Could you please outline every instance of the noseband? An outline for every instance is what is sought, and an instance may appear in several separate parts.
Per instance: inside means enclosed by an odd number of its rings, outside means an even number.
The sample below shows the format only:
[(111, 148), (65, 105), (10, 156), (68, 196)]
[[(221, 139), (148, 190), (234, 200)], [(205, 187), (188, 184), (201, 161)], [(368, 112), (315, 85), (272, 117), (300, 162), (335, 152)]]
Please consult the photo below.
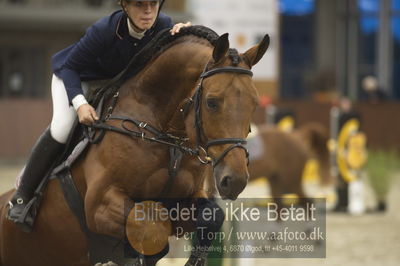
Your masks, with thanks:
[[(240, 148), (244, 150), (246, 155), (247, 161), (249, 157), (249, 153), (246, 147), (244, 146), (247, 142), (244, 138), (222, 138), (210, 140), (207, 141), (204, 146), (201, 145), (203, 136), (206, 140), (207, 139), (202, 126), (201, 105), (202, 96), (203, 90), (203, 81), (207, 78), (216, 74), (223, 73), (228, 73), (243, 74), (253, 76), (253, 72), (245, 68), (235, 67), (226, 67), (216, 68), (211, 70), (207, 70), (207, 65), (203, 72), (200, 76), (199, 86), (196, 89), (195, 93), (191, 102), (194, 103), (195, 119), (197, 150), (198, 148), (198, 158), (201, 163), (206, 164), (211, 163), (214, 167), (223, 160), (226, 155), (232, 150), (236, 148)], [(212, 158), (209, 154), (208, 151), (210, 147), (220, 145), (225, 145), (227, 144), (231, 144), (228, 148), (223, 151), (221, 155), (216, 158)]]

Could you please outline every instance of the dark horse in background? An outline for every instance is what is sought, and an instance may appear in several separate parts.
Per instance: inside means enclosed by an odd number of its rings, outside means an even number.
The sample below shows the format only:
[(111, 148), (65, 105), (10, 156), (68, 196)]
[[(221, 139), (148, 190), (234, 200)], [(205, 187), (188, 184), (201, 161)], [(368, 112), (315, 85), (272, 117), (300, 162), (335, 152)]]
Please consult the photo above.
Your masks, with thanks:
[[(249, 69), (261, 59), (269, 45), (269, 37), (265, 36), (259, 44), (241, 54), (229, 47), (228, 35), (217, 36), (214, 32), (204, 27), (197, 26), (181, 30), (181, 34), (172, 37), (164, 33), (164, 43), (150, 53), (154, 55), (139, 73), (127, 79), (119, 90), (119, 97), (112, 114), (142, 121), (168, 136), (172, 135), (186, 140), (184, 145), (197, 152), (183, 156), (178, 172), (173, 180), (169, 180), (169, 147), (155, 142), (145, 141), (108, 130), (100, 144), (90, 145), (71, 168), (73, 179), (83, 200), (87, 227), (92, 232), (121, 239), (125, 237), (126, 216), (123, 209), (126, 204), (135, 205), (134, 199), (153, 199), (159, 197), (182, 198), (207, 197), (202, 185), (207, 174), (212, 172), (221, 197), (234, 200), (245, 187), (249, 177), (246, 152), (242, 145), (249, 132), (250, 121), (258, 100), (257, 91), (252, 81)], [(0, 197), (0, 265), (39, 265), (43, 266), (66, 265), (90, 265), (88, 253), (88, 241), (81, 229), (79, 221), (68, 206), (57, 179), (51, 179), (45, 189), (42, 205), (32, 232), (28, 234), (23, 232), (5, 218), (7, 203), (14, 191), (9, 191)], [(104, 122), (109, 126), (121, 128), (121, 120), (110, 119)], [(171, 232), (153, 234), (152, 238), (166, 240)], [(146, 259), (147, 265), (154, 265), (158, 259)], [(194, 155), (198, 155), (203, 162), (212, 162), (212, 166), (203, 164)], [(136, 232), (146, 232), (146, 223), (142, 228), (136, 228)], [(133, 124), (125, 123), (126, 128), (137, 129)], [(157, 137), (147, 132), (146, 137)]]
[[(250, 157), (249, 172), (251, 181), (261, 177), (268, 179), (271, 196), (278, 205), (282, 205), (281, 200), (284, 194), (296, 194), (303, 205), (307, 203), (307, 196), (304, 191), (302, 179), (306, 163), (311, 159), (315, 159), (318, 163), (318, 174), (320, 178), (320, 186), (332, 185), (332, 176), (330, 173), (330, 159), (327, 144), (329, 137), (327, 131), (321, 124), (310, 121), (292, 132), (285, 132), (276, 127), (269, 125), (261, 125), (256, 127), (248, 139)], [(209, 178), (207, 191), (210, 197), (216, 195), (216, 190), (214, 180)]]
[(332, 176), (330, 172), (329, 152), (327, 146), (328, 138), (328, 134), (325, 128), (320, 124), (310, 121), (292, 132), (284, 132), (277, 128), (266, 126), (259, 127), (258, 133), (258, 137), (262, 140), (263, 154), (257, 158), (251, 159), (249, 169), (251, 181), (259, 177), (267, 177), (269, 182), (272, 197), (276, 200), (278, 204), (281, 204), (280, 200), (284, 194), (292, 193), (297, 195), (300, 200), (300, 205), (307, 202), (307, 196), (304, 191), (302, 179), (306, 163), (311, 159), (315, 159), (318, 163), (318, 174), (320, 178), (320, 186), (330, 185), (332, 181)]

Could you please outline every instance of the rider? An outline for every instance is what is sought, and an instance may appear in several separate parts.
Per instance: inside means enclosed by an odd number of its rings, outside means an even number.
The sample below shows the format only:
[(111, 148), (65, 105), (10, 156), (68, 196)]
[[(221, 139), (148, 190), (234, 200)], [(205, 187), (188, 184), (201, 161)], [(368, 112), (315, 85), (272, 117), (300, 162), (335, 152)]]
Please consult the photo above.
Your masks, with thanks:
[(21, 216), (27, 204), (31, 199), (35, 190), (50, 167), (55, 157), (64, 150), (66, 142), (77, 116), (80, 123), (89, 125), (99, 119), (94, 108), (86, 101), (82, 87), (83, 81), (111, 79), (126, 67), (130, 58), (143, 48), (157, 33), (164, 29), (169, 28), (172, 35), (177, 34), (182, 27), (190, 26), (191, 22), (174, 24), (173, 26), (171, 18), (159, 12), (165, 0), (119, 0), (122, 10), (115, 12), (109, 16), (101, 19), (91, 26), (79, 41), (54, 55), (52, 59), (53, 74), (51, 87), (53, 106), (53, 117), (50, 125), (41, 136), (33, 148), (22, 174), (19, 185), (9, 204), (8, 218), (19, 226), (24, 227), (24, 222)]

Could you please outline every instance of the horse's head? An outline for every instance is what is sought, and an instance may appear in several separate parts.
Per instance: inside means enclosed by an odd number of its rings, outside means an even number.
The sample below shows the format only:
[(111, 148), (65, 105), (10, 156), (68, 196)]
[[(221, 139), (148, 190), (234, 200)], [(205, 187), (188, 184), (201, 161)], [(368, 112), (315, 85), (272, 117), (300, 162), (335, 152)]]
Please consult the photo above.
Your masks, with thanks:
[(201, 76), (199, 84), (193, 97), (195, 119), (191, 119), (189, 127), (197, 129), (191, 134), (196, 136), (200, 152), (200, 159), (210, 162), (214, 168), (214, 176), (217, 188), (222, 198), (235, 200), (246, 186), (249, 176), (247, 167), (248, 161), (248, 153), (244, 145), (249, 131), (251, 119), (258, 102), (257, 91), (252, 81), (251, 67), (261, 59), (269, 46), (269, 38), (267, 34), (258, 45), (251, 48), (243, 54), (238, 54), (236, 50), (229, 48), (228, 34), (224, 34), (216, 41), (211, 60)]

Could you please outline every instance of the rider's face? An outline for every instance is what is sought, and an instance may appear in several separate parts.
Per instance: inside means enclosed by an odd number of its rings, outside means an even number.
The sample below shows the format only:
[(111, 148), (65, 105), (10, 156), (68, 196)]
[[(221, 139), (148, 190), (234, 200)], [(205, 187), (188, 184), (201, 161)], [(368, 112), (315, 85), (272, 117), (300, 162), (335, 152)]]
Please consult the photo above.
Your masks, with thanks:
[(159, 8), (159, 1), (124, 1), (124, 7), (129, 16), (133, 22), (135, 30), (139, 32), (149, 29), (152, 27), (156, 20)]

